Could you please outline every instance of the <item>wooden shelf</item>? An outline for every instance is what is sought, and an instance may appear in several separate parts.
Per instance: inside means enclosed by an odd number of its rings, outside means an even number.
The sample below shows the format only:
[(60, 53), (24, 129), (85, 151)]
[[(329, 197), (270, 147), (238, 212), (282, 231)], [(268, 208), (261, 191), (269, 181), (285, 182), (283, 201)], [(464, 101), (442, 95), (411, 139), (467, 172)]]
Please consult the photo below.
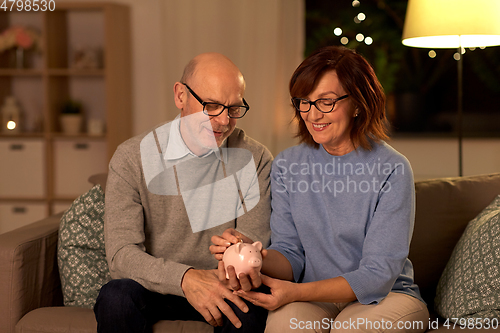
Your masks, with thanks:
[(14, 139), (33, 138), (42, 138), (46, 135), (42, 132), (32, 133), (26, 132), (22, 132), (20, 133), (11, 134), (5, 133), (0, 133), (0, 138), (4, 139)]
[(50, 68), (52, 69), (48, 69), (48, 75), (57, 76), (89, 76), (102, 77), (106, 74), (104, 69), (83, 69), (61, 68)]
[(32, 197), (0, 197), (0, 201), (10, 203), (17, 202), (38, 203), (42, 203), (46, 202), (47, 199), (43, 197), (38, 198)]
[[(0, 132), (1, 145), (0, 161), (10, 160), (4, 166), (5, 174), (0, 174), (0, 184), (4, 185), (0, 203), (8, 204), (24, 202), (30, 205), (46, 205), (47, 214), (53, 214), (53, 206), (70, 202), (84, 192), (89, 175), (106, 171), (110, 159), (119, 144), (132, 136), (132, 125), (130, 15), (128, 6), (110, 2), (69, 2), (57, 1), (56, 10), (33, 13), (0, 12), (0, 30), (13, 25), (23, 25), (33, 27), (40, 31), (43, 52), (29, 59), (34, 67), (25, 69), (9, 68), (12, 61), (8, 54), (0, 54), (0, 108), (7, 96), (14, 96), (22, 109), (25, 132), (13, 134)], [(101, 135), (90, 135), (84, 132), (74, 136), (62, 133), (59, 118), (61, 107), (68, 99), (80, 100), (84, 107), (84, 122), (94, 119), (104, 122), (105, 132)], [(99, 49), (102, 59), (96, 68), (81, 69), (76, 67), (73, 58), (76, 46)], [(37, 190), (29, 190), (34, 183), (33, 179), (37, 181)], [(10, 141), (21, 148), (12, 150)], [(26, 166), (37, 172), (28, 174)], [(17, 175), (8, 180), (8, 173)], [(42, 128), (42, 132), (27, 131)], [(26, 184), (16, 184), (30, 178)]]
[(60, 196), (56, 197), (50, 198), (50, 201), (53, 202), (71, 202), (75, 200), (76, 198), (77, 197), (69, 196)]
[(51, 138), (61, 140), (73, 140), (77, 139), (94, 140), (105, 140), (106, 138), (106, 134), (100, 135), (92, 135), (81, 133), (83, 134), (68, 134), (57, 132), (55, 132), (50, 134)]
[(0, 68), (0, 76), (9, 76), (30, 77), (37, 76), (41, 77), (43, 74), (43, 70), (37, 69), (24, 69), (4, 68)]

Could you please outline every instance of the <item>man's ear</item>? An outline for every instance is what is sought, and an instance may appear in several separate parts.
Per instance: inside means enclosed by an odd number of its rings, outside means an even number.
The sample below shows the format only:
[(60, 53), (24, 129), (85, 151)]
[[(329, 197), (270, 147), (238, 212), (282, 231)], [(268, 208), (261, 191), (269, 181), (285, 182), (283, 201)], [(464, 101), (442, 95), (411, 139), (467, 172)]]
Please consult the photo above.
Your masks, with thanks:
[(182, 83), (178, 82), (177, 81), (174, 85), (173, 89), (174, 93), (174, 99), (176, 107), (181, 110), (184, 109), (185, 105), (187, 102), (187, 96), (185, 87)]

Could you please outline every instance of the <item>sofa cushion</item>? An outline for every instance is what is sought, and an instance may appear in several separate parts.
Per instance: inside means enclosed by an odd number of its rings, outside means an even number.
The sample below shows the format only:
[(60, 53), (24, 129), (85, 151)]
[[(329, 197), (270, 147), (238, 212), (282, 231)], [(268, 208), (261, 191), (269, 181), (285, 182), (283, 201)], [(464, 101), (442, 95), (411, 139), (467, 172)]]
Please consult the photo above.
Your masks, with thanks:
[(476, 217), (500, 192), (500, 174), (493, 174), (464, 177), (458, 177), (419, 181), (415, 183), (416, 197), (416, 215), (414, 232), (410, 248), (409, 257), (413, 264), (414, 268), (415, 283), (419, 286), (422, 296), (432, 310), (437, 284), (455, 246), (470, 220)]
[[(90, 309), (74, 307), (44, 307), (32, 311), (27, 314), (17, 323), (15, 333), (59, 333), (63, 332), (86, 333), (95, 333), (97, 330), (97, 324), (95, 318), (94, 312)], [(211, 333), (214, 331), (213, 327), (204, 322), (190, 321), (170, 321), (162, 320), (153, 325), (153, 333), (178, 333), (182, 332), (197, 333)]]
[(58, 261), (64, 301), (64, 305), (92, 308), (103, 284), (110, 280), (110, 276), (105, 254), (103, 224), (104, 226), (104, 194), (100, 185), (96, 185), (86, 193), (77, 198), (61, 218), (58, 247)]
[(447, 318), (500, 318), (500, 195), (495, 200), (470, 222), (453, 251), (452, 255), (442, 275), (437, 288), (435, 303), (436, 310), (440, 316)]

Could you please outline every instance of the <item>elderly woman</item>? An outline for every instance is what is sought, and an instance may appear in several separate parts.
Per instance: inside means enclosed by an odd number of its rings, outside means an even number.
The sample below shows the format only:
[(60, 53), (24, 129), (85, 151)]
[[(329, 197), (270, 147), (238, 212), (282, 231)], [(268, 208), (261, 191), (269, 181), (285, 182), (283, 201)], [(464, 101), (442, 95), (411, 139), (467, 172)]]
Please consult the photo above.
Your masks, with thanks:
[[(322, 332), (338, 331), (399, 332), (424, 332), (428, 322), (428, 311), (413, 280), (412, 264), (407, 257), (414, 224), (414, 188), (412, 171), (407, 159), (386, 143), (387, 135), (384, 92), (373, 70), (367, 61), (354, 51), (346, 48), (330, 46), (318, 50), (302, 62), (291, 77), (290, 88), (301, 143), (282, 152), (275, 159), (271, 173), (272, 209), (271, 221), (272, 235), (270, 248), (263, 251), (262, 283), (271, 288), (270, 295), (248, 290), (248, 280), (255, 288), (260, 282), (257, 277), (240, 276), (241, 286), (232, 279), (231, 283), (237, 294), (255, 304), (270, 310), (266, 332), (295, 332), (299, 331)], [(222, 245), (223, 241), (236, 242), (235, 236), (229, 231), (213, 239), (215, 245)]]

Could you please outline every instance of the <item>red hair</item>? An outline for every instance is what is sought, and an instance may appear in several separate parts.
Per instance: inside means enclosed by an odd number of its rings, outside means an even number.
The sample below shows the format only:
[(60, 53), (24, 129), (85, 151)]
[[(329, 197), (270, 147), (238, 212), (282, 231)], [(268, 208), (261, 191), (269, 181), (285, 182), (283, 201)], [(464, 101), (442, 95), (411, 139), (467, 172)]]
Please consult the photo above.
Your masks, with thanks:
[[(315, 88), (319, 80), (325, 72), (335, 70), (340, 83), (348, 95), (359, 115), (354, 120), (350, 135), (351, 140), (355, 148), (360, 146), (369, 151), (372, 147), (371, 141), (379, 142), (388, 138), (388, 129), (385, 111), (385, 95), (382, 87), (373, 69), (367, 60), (353, 50), (344, 47), (328, 46), (316, 51), (305, 59), (294, 72), (290, 80), (289, 89), (291, 97), (306, 98)], [(298, 122), (298, 131), (296, 136), (300, 138), (300, 142), (304, 142), (316, 148), (320, 146), (313, 140), (299, 111), (295, 110), (295, 117)]]

